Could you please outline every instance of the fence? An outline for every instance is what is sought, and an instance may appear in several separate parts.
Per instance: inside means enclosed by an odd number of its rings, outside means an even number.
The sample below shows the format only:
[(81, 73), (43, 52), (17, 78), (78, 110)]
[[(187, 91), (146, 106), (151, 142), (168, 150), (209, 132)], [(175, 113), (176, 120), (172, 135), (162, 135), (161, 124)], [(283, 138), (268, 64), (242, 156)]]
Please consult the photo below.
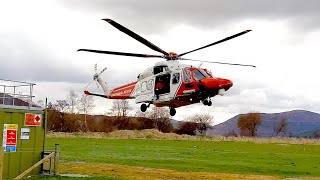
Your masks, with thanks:
[(0, 105), (19, 106), (29, 107), (29, 109), (34, 106), (33, 105), (32, 100), (34, 96), (33, 95), (33, 87), (37, 84), (19, 81), (14, 81), (10, 80), (0, 79)]

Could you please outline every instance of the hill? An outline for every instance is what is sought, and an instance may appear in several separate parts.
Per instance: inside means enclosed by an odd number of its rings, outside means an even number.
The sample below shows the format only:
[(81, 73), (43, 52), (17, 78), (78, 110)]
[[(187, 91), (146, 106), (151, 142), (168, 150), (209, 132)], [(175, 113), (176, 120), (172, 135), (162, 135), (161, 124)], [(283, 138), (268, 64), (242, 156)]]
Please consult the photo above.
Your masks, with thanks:
[[(269, 137), (274, 135), (273, 128), (274, 130), (274, 124), (278, 123), (282, 118), (286, 118), (288, 121), (288, 130), (287, 134), (281, 136), (290, 137), (313, 137), (317, 135), (320, 130), (320, 114), (308, 111), (302, 110), (294, 110), (280, 113), (270, 113), (272, 114), (265, 113), (261, 113), (262, 118), (263, 122), (257, 131), (260, 137)], [(237, 122), (239, 115), (238, 115), (220, 124), (213, 126), (212, 129), (208, 131), (208, 134), (213, 135), (225, 135), (233, 131), (237, 134), (241, 133), (237, 126)]]

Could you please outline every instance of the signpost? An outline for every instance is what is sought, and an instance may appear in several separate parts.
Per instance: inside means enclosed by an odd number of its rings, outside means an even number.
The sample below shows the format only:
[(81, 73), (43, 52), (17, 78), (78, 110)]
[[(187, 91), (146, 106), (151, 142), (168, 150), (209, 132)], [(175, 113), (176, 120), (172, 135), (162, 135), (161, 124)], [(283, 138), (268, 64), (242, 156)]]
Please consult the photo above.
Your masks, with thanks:
[(3, 146), (5, 152), (9, 151), (10, 152), (16, 152), (17, 140), (17, 138), (18, 124), (4, 124), (3, 133), (3, 142), (2, 146)]

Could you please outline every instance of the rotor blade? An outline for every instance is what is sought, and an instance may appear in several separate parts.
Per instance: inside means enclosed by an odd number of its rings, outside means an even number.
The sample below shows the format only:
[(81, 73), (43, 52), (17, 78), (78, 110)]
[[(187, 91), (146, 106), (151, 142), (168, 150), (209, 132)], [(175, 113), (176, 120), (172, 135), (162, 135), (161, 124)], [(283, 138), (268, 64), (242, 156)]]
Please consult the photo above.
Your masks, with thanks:
[(159, 58), (163, 58), (163, 56), (159, 55), (152, 55), (144, 54), (130, 53), (120, 52), (108, 51), (100, 50), (84, 49), (80, 49), (77, 51), (83, 51), (97, 53), (107, 54), (118, 55), (126, 56), (137, 57), (150, 58), (154, 57)]
[(180, 57), (186, 54), (196, 51), (212, 46), (218, 44), (229, 40), (242, 35), (247, 33), (251, 31), (252, 30), (246, 30), (242, 32), (236, 34), (223, 39), (207, 45), (193, 50), (183, 53), (178, 55), (178, 57)]
[(169, 54), (157, 46), (132, 31), (121, 25), (111, 19), (101, 19), (109, 23), (116, 28), (122, 32), (128, 35), (138, 41), (152, 49), (165, 55), (169, 55)]
[(98, 73), (98, 77), (99, 76), (108, 68), (106, 66), (103, 70), (102, 69), (100, 73)]
[(257, 67), (253, 65), (241, 64), (229, 63), (219, 62), (205, 61), (201, 60), (197, 60), (184, 58), (179, 58), (179, 60), (186, 60), (200, 62), (212, 63), (217, 64), (232, 65), (242, 66)]

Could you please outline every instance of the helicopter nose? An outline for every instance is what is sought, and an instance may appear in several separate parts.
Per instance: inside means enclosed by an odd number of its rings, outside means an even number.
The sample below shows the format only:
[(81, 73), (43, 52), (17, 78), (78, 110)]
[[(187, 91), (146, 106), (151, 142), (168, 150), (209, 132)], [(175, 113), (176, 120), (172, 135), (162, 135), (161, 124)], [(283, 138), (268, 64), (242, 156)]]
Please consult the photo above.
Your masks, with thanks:
[(206, 87), (210, 89), (225, 89), (226, 92), (231, 86), (232, 88), (233, 84), (231, 80), (219, 78), (206, 78), (201, 80)]
[(227, 90), (233, 86), (233, 82), (231, 80), (227, 79), (222, 79), (221, 77), (220, 82), (220, 87), (221, 87), (227, 91)]

